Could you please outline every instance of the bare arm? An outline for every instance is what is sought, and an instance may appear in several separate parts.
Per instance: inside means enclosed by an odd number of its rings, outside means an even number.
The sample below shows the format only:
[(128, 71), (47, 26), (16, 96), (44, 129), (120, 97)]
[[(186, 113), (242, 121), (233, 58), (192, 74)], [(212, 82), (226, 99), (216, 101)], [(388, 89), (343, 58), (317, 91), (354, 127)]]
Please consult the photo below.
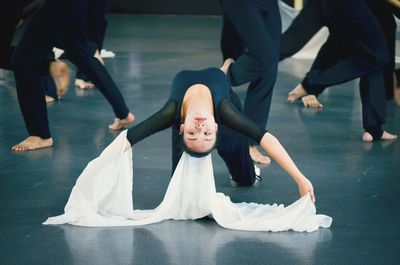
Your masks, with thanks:
[(315, 198), (312, 185), (310, 181), (302, 174), (284, 148), (277, 139), (271, 134), (267, 131), (262, 138), (260, 144), (263, 149), (288, 173), (298, 185), (300, 195), (303, 196), (309, 193), (313, 202), (315, 202)]

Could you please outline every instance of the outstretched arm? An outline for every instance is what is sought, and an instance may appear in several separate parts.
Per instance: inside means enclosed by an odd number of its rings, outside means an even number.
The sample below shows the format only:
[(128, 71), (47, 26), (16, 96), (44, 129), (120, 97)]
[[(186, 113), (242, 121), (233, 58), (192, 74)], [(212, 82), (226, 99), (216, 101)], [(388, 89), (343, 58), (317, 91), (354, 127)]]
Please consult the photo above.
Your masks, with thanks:
[(294, 179), (298, 186), (300, 195), (303, 196), (309, 193), (313, 202), (315, 202), (315, 198), (312, 184), (300, 171), (284, 148), (280, 143), (277, 138), (267, 131), (262, 138), (260, 144), (263, 149)]
[(132, 146), (143, 139), (155, 133), (170, 127), (173, 123), (176, 109), (178, 104), (173, 100), (169, 100), (160, 110), (147, 119), (137, 125), (132, 127), (128, 129), (127, 136), (127, 140), (125, 146), (125, 150), (129, 149)]
[(229, 127), (242, 133), (260, 143), (261, 147), (291, 176), (297, 184), (299, 188), (300, 195), (303, 196), (310, 192), (312, 200), (315, 201), (315, 198), (311, 182), (300, 172), (286, 151), (275, 137), (270, 133), (260, 129), (255, 123), (246, 117), (235, 108), (229, 100), (223, 99), (218, 109), (222, 123)]

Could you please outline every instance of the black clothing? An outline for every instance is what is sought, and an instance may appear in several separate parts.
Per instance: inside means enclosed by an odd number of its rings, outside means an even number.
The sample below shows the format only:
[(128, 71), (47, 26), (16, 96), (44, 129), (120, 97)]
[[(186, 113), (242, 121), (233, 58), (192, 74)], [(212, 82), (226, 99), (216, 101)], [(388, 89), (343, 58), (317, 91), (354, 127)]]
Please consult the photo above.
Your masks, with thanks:
[[(229, 68), (228, 75), (232, 86), (236, 86), (250, 82), (248, 88), (244, 105), (244, 111), (247, 116), (258, 125), (260, 129), (264, 129), (267, 123), (270, 109), (273, 89), (276, 80), (279, 55), (281, 28), (281, 22), (278, 4), (276, 0), (265, 1), (261, 0), (248, 0), (244, 1), (230, 0), (221, 0), (224, 22), (221, 43), (222, 52), (225, 59), (231, 57), (237, 60)], [(252, 145), (258, 144), (252, 141)]]
[(175, 77), (172, 85), (170, 98), (164, 106), (156, 113), (146, 120), (129, 129), (127, 135), (128, 141), (133, 145), (143, 139), (157, 132), (167, 128), (174, 124), (181, 124), (181, 119), (180, 114), (183, 98), (188, 88), (196, 84), (203, 84), (209, 88), (213, 99), (215, 117), (216, 121), (225, 125), (246, 135), (250, 138), (259, 143), (266, 131), (259, 129), (257, 125), (237, 110), (230, 100), (231, 91), (228, 80), (223, 72), (217, 68), (208, 68), (203, 70), (186, 70), (178, 73)]
[(294, 19), (290, 25), (286, 30), (281, 36), (281, 40), (280, 53), (279, 59), (280, 61), (292, 56), (302, 49), (310, 40), (326, 23), (324, 19), (320, 5), (319, 0), (309, 0), (300, 12)]
[(156, 113), (146, 120), (127, 130), (127, 140), (133, 145), (148, 136), (172, 126), (172, 144), (173, 150), (172, 155), (173, 171), (179, 160), (182, 153), (179, 138), (179, 129), (181, 122), (180, 112), (184, 96), (188, 88), (196, 84), (203, 84), (209, 88), (213, 99), (215, 118), (219, 125), (218, 141), (217, 148), (219, 153), (224, 160), (231, 174), (233, 179), (241, 185), (251, 185), (255, 181), (255, 176), (253, 163), (249, 154), (249, 146), (248, 137), (259, 143), (266, 131), (261, 129), (253, 122), (244, 116), (239, 99), (230, 88), (228, 79), (220, 69), (216, 68), (207, 68), (207, 69), (195, 71), (182, 71), (175, 76), (172, 86), (170, 98), (164, 106)]
[[(109, 0), (99, 0), (95, 1), (89, 1), (87, 20), (88, 25), (87, 30), (89, 47), (92, 54), (95, 54), (96, 50), (100, 52), (103, 46), (104, 36), (105, 38), (105, 33), (107, 25), (106, 14), (107, 9)], [(87, 82), (90, 81), (89, 77), (78, 67), (76, 74), (76, 79), (81, 79)]]
[[(320, 0), (309, 0), (305, 6), (294, 20), (288, 29), (282, 35), (281, 40), (280, 61), (288, 57), (292, 56), (305, 46), (310, 39), (323, 27), (329, 25), (329, 19), (323, 11)], [(393, 10), (390, 9), (386, 1), (367, 0), (366, 3), (376, 18), (384, 34), (386, 42), (388, 46), (390, 54), (390, 63), (384, 68), (384, 74), (386, 97), (388, 100), (393, 98), (393, 79), (395, 48), (395, 23), (392, 14)], [(337, 47), (333, 42), (329, 45), (333, 46), (322, 53), (324, 55), (319, 57), (316, 66), (320, 69), (325, 69), (337, 62), (338, 58), (343, 57), (343, 51)], [(317, 96), (322, 93), (326, 87), (320, 86), (314, 89), (313, 93)]]
[(386, 41), (379, 24), (376, 18), (369, 8), (364, 0), (355, 0), (351, 1), (343, 0), (320, 0), (321, 5), (324, 17), (327, 19), (327, 23), (330, 33), (328, 39), (321, 48), (310, 70), (302, 82), (302, 84), (308, 94), (318, 95), (325, 87), (342, 83), (360, 77), (360, 92), (362, 100), (363, 124), (363, 128), (379, 128), (385, 122), (386, 110), (384, 72), (385, 67), (389, 64), (390, 58), (390, 53)]
[(42, 75), (48, 73), (49, 63), (52, 58), (48, 58), (48, 54), (62, 37), (63, 43), (63, 47), (69, 59), (86, 73), (106, 98), (111, 105), (116, 116), (121, 119), (126, 118), (129, 112), (119, 91), (112, 79), (105, 68), (98, 60), (94, 58), (88, 46), (86, 25), (87, 26), (86, 16), (88, 11), (88, 0), (48, 0), (33, 18), (27, 27), (15, 51), (13, 59), (13, 66), (17, 89), (18, 97), (21, 109), (29, 135), (43, 138), (47, 138), (51, 137), (48, 125), (46, 105), (43, 92), (44, 83), (40, 79)]

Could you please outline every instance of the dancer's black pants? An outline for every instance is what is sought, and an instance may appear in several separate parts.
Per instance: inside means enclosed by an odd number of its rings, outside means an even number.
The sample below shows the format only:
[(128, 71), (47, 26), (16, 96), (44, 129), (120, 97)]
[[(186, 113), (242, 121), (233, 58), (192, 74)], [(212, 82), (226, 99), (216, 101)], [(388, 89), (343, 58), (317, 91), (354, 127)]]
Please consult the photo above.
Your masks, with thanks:
[[(278, 5), (276, 0), (266, 1), (255, 1), (257, 0), (245, 1), (221, 0), (224, 18), (224, 23), (222, 35), (221, 46), (225, 58), (228, 55), (233, 57), (236, 61), (229, 69), (228, 75), (231, 81), (232, 86), (237, 86), (245, 83), (250, 82), (247, 92), (244, 107), (245, 115), (258, 124), (261, 129), (265, 129), (268, 119), (271, 103), (273, 88), (276, 80), (279, 55), (281, 28), (281, 23)], [(252, 145), (259, 144), (252, 141)]]
[[(106, 13), (108, 5), (108, 0), (89, 0), (89, 4), (87, 20), (88, 25), (87, 29), (88, 31), (89, 47), (94, 55), (96, 50), (101, 51), (105, 35), (106, 28), (107, 26)], [(81, 79), (86, 81), (90, 81), (87, 75), (78, 67), (76, 75), (76, 78)]]

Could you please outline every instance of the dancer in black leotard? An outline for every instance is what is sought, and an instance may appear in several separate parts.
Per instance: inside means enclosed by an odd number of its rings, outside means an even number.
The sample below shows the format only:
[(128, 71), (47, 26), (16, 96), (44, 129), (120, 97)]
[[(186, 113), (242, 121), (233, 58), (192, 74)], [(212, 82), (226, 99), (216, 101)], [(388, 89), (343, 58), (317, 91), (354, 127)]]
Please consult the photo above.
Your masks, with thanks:
[[(207, 155), (215, 145), (217, 137), (218, 123), (242, 134), (258, 143), (282, 168), (288, 172), (297, 183), (301, 196), (310, 193), (314, 201), (313, 188), (311, 182), (300, 172), (278, 140), (270, 133), (260, 129), (256, 124), (247, 118), (235, 107), (231, 96), (233, 92), (230, 88), (229, 82), (223, 71), (217, 68), (209, 68), (204, 70), (194, 71), (183, 71), (177, 74), (173, 82), (170, 98), (161, 109), (146, 120), (128, 130), (126, 148), (129, 148), (141, 140), (157, 132), (173, 126), (180, 131), (184, 148), (188, 154), (199, 157)], [(230, 154), (226, 161), (230, 172), (238, 172), (239, 163), (234, 163), (235, 155), (239, 160), (243, 157), (240, 152)], [(222, 142), (217, 145), (229, 145), (229, 142)], [(242, 162), (251, 164), (251, 159)], [(175, 160), (179, 153), (174, 152)], [(239, 151), (233, 147), (232, 151)]]

